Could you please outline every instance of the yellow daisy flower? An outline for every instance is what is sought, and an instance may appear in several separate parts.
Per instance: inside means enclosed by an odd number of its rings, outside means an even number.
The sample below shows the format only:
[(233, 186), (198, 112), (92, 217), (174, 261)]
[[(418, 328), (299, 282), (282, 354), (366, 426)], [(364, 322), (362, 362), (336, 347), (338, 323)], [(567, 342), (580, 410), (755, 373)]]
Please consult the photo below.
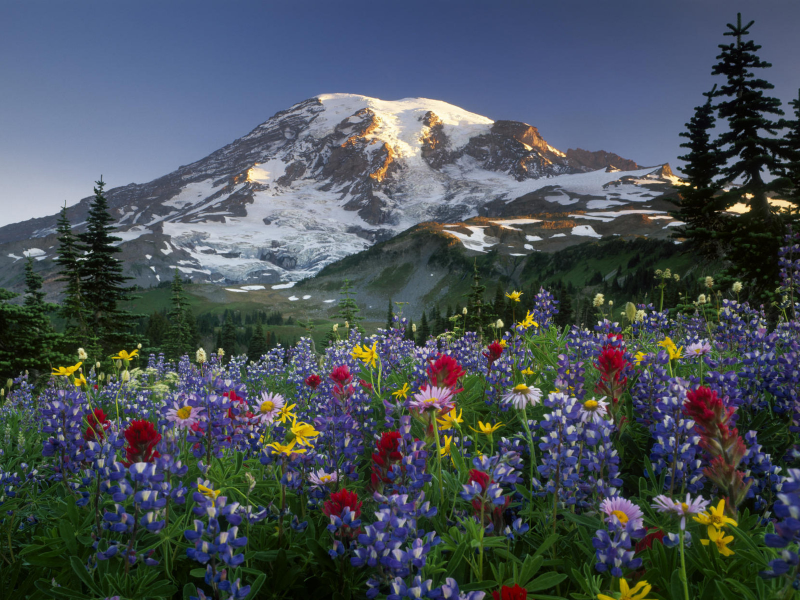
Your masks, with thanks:
[(478, 421), (479, 431), (471, 427), (469, 428), (478, 433), (482, 433), (485, 435), (490, 436), (503, 425), (502, 421), (495, 424), (485, 423)]
[(441, 418), (437, 418), (440, 428), (440, 430), (453, 429), (459, 424), (463, 422), (462, 416), (463, 410), (459, 410), (457, 414), (455, 407), (447, 413), (442, 414)]
[(402, 387), (391, 394), (397, 399), (406, 400), (409, 392), (411, 388), (408, 383), (404, 383)]
[(694, 520), (703, 525), (711, 526), (718, 529), (720, 529), (727, 525), (739, 526), (735, 520), (724, 515), (725, 500), (721, 499), (716, 508), (712, 506), (707, 512), (700, 513), (692, 518)]
[(713, 542), (715, 543), (719, 552), (723, 556), (731, 556), (735, 552), (726, 546), (735, 539), (732, 535), (726, 537), (723, 531), (712, 526), (708, 526), (708, 539), (701, 540), (701, 543), (706, 546)]
[(80, 374), (74, 378), (73, 382), (76, 387), (78, 387), (87, 386), (88, 384), (83, 374), (82, 373)]
[(78, 370), (81, 366), (83, 362), (78, 362), (76, 365), (68, 367), (58, 367), (58, 369), (53, 369), (52, 376), (62, 376), (66, 377), (70, 376)]
[(277, 418), (278, 422), (284, 423), (289, 420), (295, 418), (295, 414), (291, 412), (294, 407), (296, 407), (296, 404), (285, 404), (281, 409)]
[(116, 359), (129, 361), (138, 355), (138, 349), (134, 349), (130, 354), (125, 350), (121, 350), (117, 355), (112, 357), (112, 359)]
[(201, 484), (198, 484), (198, 491), (205, 496), (210, 499), (216, 499), (220, 494), (222, 490), (214, 490)]
[(529, 376), (534, 374), (534, 372), (533, 370), (529, 368), (525, 368), (524, 370), (520, 371), (521, 374), (525, 376)]
[(512, 293), (510, 294), (505, 294), (506, 297), (515, 302), (520, 302), (520, 298), (523, 293), (521, 292), (516, 291), (512, 291)]
[(670, 361), (681, 358), (682, 354), (683, 347), (678, 348), (672, 340), (668, 336), (662, 341), (657, 344), (666, 349), (669, 355)]
[(646, 595), (651, 591), (652, 587), (647, 581), (643, 580), (639, 581), (633, 588), (630, 588), (626, 580), (622, 578), (619, 579), (620, 591), (620, 595), (615, 599), (614, 597), (603, 594), (598, 594), (597, 599), (600, 600), (654, 600), (652, 599), (647, 599)]
[(292, 421), (291, 431), (296, 441), (302, 445), (310, 445), (309, 440), (319, 435), (319, 432), (314, 429), (313, 425), (303, 422), (297, 422), (294, 417)]
[(351, 356), (355, 359), (359, 359), (366, 365), (376, 368), (376, 361), (378, 357), (377, 346), (377, 341), (375, 341), (370, 349), (365, 343), (363, 346), (356, 346), (351, 353)]
[(277, 442), (272, 443), (267, 445), (268, 448), (272, 448), (275, 453), (289, 455), (293, 453), (305, 453), (307, 449), (303, 448), (299, 448), (295, 449), (296, 444), (298, 440), (295, 439), (284, 445)]
[(532, 327), (538, 327), (538, 323), (534, 320), (532, 315), (530, 311), (528, 311), (526, 317), (521, 321), (517, 323), (518, 326), (525, 329)]
[(637, 366), (639, 366), (647, 356), (647, 354), (643, 352), (640, 351), (635, 354), (634, 359)]
[(444, 443), (440, 449), (440, 456), (451, 456), (451, 445), (453, 438), (452, 436), (444, 436)]

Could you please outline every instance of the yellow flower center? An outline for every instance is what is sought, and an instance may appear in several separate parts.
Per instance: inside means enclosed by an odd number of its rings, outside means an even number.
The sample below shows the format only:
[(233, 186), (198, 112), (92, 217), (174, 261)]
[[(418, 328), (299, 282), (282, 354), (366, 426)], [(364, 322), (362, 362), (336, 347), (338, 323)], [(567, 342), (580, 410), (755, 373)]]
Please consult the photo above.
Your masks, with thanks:
[(514, 391), (519, 393), (523, 393), (529, 391), (529, 387), (523, 383), (515, 386)]
[(187, 406), (183, 407), (177, 411), (177, 415), (181, 420), (185, 420), (189, 418), (191, 414), (192, 410), (190, 406)]
[(433, 397), (425, 399), (425, 402), (432, 403), (439, 401), (439, 399), (435, 397)]
[(327, 483), (331, 481), (331, 476), (326, 474), (321, 477), (321, 481), (325, 483)]
[(591, 399), (584, 402), (584, 408), (588, 410), (593, 410), (597, 409), (599, 403), (595, 400)]
[(268, 400), (263, 402), (262, 402), (260, 406), (260, 410), (262, 414), (266, 414), (274, 410), (274, 404), (272, 401)]
[(718, 528), (721, 528), (724, 524), (724, 520), (722, 516), (720, 515), (714, 514), (713, 511), (709, 517), (709, 522)]
[(611, 514), (617, 518), (620, 522), (621, 523), (626, 525), (629, 520), (629, 519), (628, 515), (623, 512), (619, 510), (614, 510)]
[(684, 513), (687, 513), (689, 509), (689, 507), (685, 502), (680, 504), (681, 508)]

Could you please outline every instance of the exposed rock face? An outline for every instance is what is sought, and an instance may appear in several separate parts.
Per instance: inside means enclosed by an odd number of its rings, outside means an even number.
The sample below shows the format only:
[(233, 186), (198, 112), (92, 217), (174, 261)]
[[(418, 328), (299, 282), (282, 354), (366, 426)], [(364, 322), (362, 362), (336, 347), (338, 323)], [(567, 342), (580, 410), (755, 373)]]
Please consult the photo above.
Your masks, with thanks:
[(629, 171), (642, 168), (631, 160), (625, 159), (615, 154), (601, 150), (592, 152), (578, 148), (579, 149), (568, 149), (566, 155), (569, 165), (577, 169), (596, 170), (611, 167), (624, 171)]
[[(117, 226), (127, 267), (138, 285), (153, 285), (177, 268), (197, 281), (243, 281), (265, 283), (303, 279), (326, 265), (424, 221), (458, 221), (480, 214), (499, 214), (551, 202), (537, 190), (553, 185), (557, 179), (612, 167), (626, 171), (638, 165), (611, 153), (571, 150), (565, 154), (548, 145), (536, 127), (516, 121), (494, 121), (443, 102), (418, 98), (389, 102), (357, 95), (333, 94), (312, 98), (281, 111), (244, 136), (208, 156), (149, 183), (128, 185), (107, 190), (107, 198)], [(37, 257), (46, 279), (54, 273), (56, 215), (0, 228), (0, 286), (19, 287), (25, 253)], [(85, 222), (91, 198), (85, 198), (66, 212), (79, 232)]]

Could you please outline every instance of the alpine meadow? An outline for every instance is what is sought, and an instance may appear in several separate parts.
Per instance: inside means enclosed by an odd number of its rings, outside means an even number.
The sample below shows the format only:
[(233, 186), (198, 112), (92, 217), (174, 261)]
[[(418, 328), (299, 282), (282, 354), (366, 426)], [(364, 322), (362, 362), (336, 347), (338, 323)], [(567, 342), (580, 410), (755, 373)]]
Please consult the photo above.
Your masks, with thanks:
[[(293, 104), (216, 151), (146, 183), (112, 187), (98, 174), (91, 196), (0, 227), (0, 593), (3, 599), (146, 600), (336, 599), (527, 600), (800, 600), (800, 90), (783, 103), (770, 74), (793, 73), (792, 89), (800, 88), (800, 52), (771, 53), (762, 48), (774, 32), (723, 6), (715, 3), (712, 52), (698, 57), (707, 87), (680, 88), (697, 106), (671, 134), (682, 155), (649, 166), (606, 150), (557, 149), (558, 125), (491, 119), (442, 100), (414, 97), (394, 101), (350, 93), (323, 93)], [(144, 24), (133, 18), (105, 43), (124, 73), (149, 69), (171, 21)], [(219, 34), (218, 49), (233, 65), (269, 36), (296, 35), (274, 2), (276, 30), (254, 39), (247, 14), (236, 15), (236, 35)], [(367, 15), (349, 14), (348, 32), (307, 64), (345, 54), (366, 31)], [(444, 38), (427, 42), (452, 63), (424, 63), (443, 82), (467, 49), (446, 46), (454, 32), (438, 30)], [(416, 18), (478, 26), (479, 18), (454, 15), (445, 1), (420, 10)], [(405, 22), (404, 8), (383, 7), (384, 52), (399, 52), (389, 21)], [(344, 83), (388, 77), (366, 63), (333, 73)], [(505, 36), (488, 19), (475, 46), (488, 57)], [(145, 112), (190, 110), (167, 95), (141, 102)], [(130, 56), (117, 49), (153, 26), (161, 32), (152, 49), (143, 41)], [(120, 75), (113, 72), (91, 92), (113, 104)], [(247, 101), (249, 83), (227, 75), (212, 77)], [(488, 77), (505, 60), (494, 55), (491, 69), (475, 58), (471, 73)], [(170, 71), (169, 86), (187, 86), (192, 66)], [(0, 191), (6, 209), (29, 210), (22, 198)], [(420, 63), (410, 76), (397, 65), (390, 75), (405, 85), (419, 75)], [(598, 98), (581, 97), (587, 111), (607, 93), (589, 79)], [(633, 125), (613, 140), (647, 137)], [(546, 60), (566, 60), (566, 42)], [(212, 6), (199, 3), (186, 25)], [(64, 111), (80, 108), (65, 91)], [(536, 94), (557, 94), (557, 86), (541, 86)], [(634, 85), (629, 81), (606, 78), (608, 86)], [(701, 37), (699, 24), (681, 35)]]

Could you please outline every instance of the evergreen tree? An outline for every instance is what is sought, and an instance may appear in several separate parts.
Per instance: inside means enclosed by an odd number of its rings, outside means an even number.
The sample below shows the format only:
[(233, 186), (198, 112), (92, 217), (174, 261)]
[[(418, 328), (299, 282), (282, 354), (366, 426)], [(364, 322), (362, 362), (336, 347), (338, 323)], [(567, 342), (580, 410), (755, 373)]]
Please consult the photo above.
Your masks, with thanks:
[(794, 118), (783, 120), (780, 125), (788, 131), (784, 138), (784, 151), (787, 159), (783, 169), (783, 175), (785, 179), (785, 197), (794, 204), (794, 211), (800, 210), (800, 90), (796, 99), (790, 102), (793, 112)]
[(393, 328), (393, 317), (394, 316), (392, 303), (391, 297), (389, 300), (388, 306), (387, 319), (386, 330), (389, 331)]
[(162, 312), (154, 311), (149, 318), (145, 334), (151, 347), (158, 350), (163, 350), (165, 341), (169, 335), (170, 329), (170, 322)]
[(493, 312), (499, 318), (504, 320), (504, 324), (510, 327), (510, 322), (506, 322), (507, 303), (505, 297), (505, 292), (501, 284), (498, 282), (496, 289), (495, 297), (493, 305)]
[(782, 186), (779, 179), (766, 183), (764, 174), (779, 177), (783, 168), (780, 160), (785, 154), (783, 141), (775, 137), (782, 124), (771, 119), (769, 115), (783, 115), (778, 99), (765, 95), (765, 91), (773, 89), (773, 85), (757, 77), (753, 70), (769, 68), (771, 64), (761, 60), (755, 53), (761, 48), (751, 40), (745, 40), (753, 21), (744, 26), (739, 12), (736, 25), (728, 24), (729, 30), (724, 35), (735, 38), (735, 42), (720, 45), (721, 51), (717, 58), (719, 62), (712, 68), (712, 75), (722, 75), (726, 80), (713, 95), (721, 100), (717, 106), (719, 118), (727, 120), (728, 129), (720, 135), (717, 142), (722, 156), (727, 162), (720, 172), (730, 184), (741, 178), (741, 185), (724, 194), (726, 209), (741, 201), (750, 209), (737, 218), (727, 219), (723, 235), (728, 249), (727, 257), (733, 265), (728, 271), (729, 278), (740, 279), (750, 284), (756, 293), (762, 293), (773, 287), (778, 278), (777, 253), (783, 233), (782, 218), (770, 207), (768, 193)]
[(57, 224), (59, 246), (55, 262), (59, 267), (59, 276), (56, 281), (64, 283), (64, 297), (58, 314), (65, 322), (65, 332), (70, 341), (77, 344), (86, 343), (89, 338), (87, 322), (87, 309), (82, 292), (78, 245), (78, 241), (72, 230), (71, 224), (68, 218), (65, 204), (61, 211)]
[(49, 369), (59, 363), (65, 363), (73, 358), (62, 354), (57, 350), (63, 338), (54, 330), (48, 314), (58, 308), (55, 304), (44, 302), (45, 294), (42, 290), (42, 277), (33, 270), (33, 261), (29, 256), (25, 266), (25, 280), (26, 286), (22, 305), (9, 302), (19, 295), (0, 288), (0, 372), (5, 377), (15, 377), (25, 370), (29, 371), (34, 379), (49, 374)]
[(185, 322), (187, 341), (187, 353), (191, 356), (200, 346), (201, 336), (195, 316), (192, 310), (190, 308), (186, 310)]
[(572, 325), (573, 321), (572, 298), (562, 282), (558, 291), (559, 312), (555, 315), (554, 320), (557, 326), (560, 328), (568, 327)]
[[(189, 313), (188, 302), (183, 291), (182, 279), (176, 267), (171, 285), (171, 308), (168, 314), (170, 325), (169, 334), (165, 342), (165, 352), (168, 358), (177, 360), (184, 355), (189, 354), (195, 349), (193, 342), (194, 333), (189, 322)], [(196, 322), (193, 327), (196, 329)]]
[(417, 333), (417, 346), (424, 346), (430, 336), (430, 330), (427, 317), (424, 311), (423, 311), (421, 319), (420, 326)]
[(695, 108), (695, 114), (686, 125), (688, 131), (678, 134), (689, 140), (680, 146), (688, 149), (688, 153), (678, 158), (686, 162), (683, 171), (689, 185), (680, 187), (679, 209), (674, 216), (685, 224), (677, 229), (672, 236), (687, 238), (686, 250), (709, 259), (717, 259), (721, 254), (719, 233), (723, 228), (725, 217), (723, 213), (725, 209), (723, 202), (717, 196), (722, 187), (716, 180), (725, 161), (716, 144), (712, 141), (710, 132), (714, 128), (715, 120), (712, 98), (716, 91), (715, 85), (711, 92), (704, 94), (707, 98), (706, 103)]
[(484, 302), (485, 287), (481, 282), (480, 276), (477, 265), (476, 259), (473, 266), (473, 282), (470, 289), (470, 293), (466, 295), (467, 299), (467, 308), (468, 312), (467, 316), (466, 325), (467, 330), (475, 331), (481, 336), (483, 331), (494, 319), (491, 304)]
[(233, 322), (232, 316), (229, 314), (222, 327), (221, 334), (221, 347), (225, 352), (226, 362), (230, 360), (231, 357), (237, 355), (237, 332), (236, 327)]
[(95, 197), (91, 203), (87, 219), (86, 230), (78, 236), (79, 241), (78, 250), (85, 252), (85, 259), (80, 262), (81, 285), (84, 302), (89, 314), (88, 326), (95, 335), (104, 354), (112, 354), (122, 349), (135, 347), (137, 338), (130, 332), (135, 324), (135, 318), (130, 312), (122, 309), (120, 305), (124, 302), (131, 300), (129, 288), (124, 287), (125, 282), (132, 278), (123, 275), (122, 263), (115, 255), (122, 250), (113, 244), (123, 240), (112, 235), (114, 229), (108, 207), (108, 203), (103, 194), (104, 183), (101, 178), (94, 189)]
[(359, 325), (360, 321), (358, 314), (360, 311), (353, 297), (352, 285), (348, 279), (345, 279), (342, 287), (340, 293), (344, 298), (339, 301), (339, 317), (346, 321), (351, 329), (357, 328), (360, 329)]
[(248, 358), (252, 361), (258, 361), (262, 356), (268, 352), (268, 347), (264, 332), (263, 327), (259, 320), (255, 326), (251, 337), (248, 344)]
[(223, 328), (219, 327), (217, 330), (215, 342), (215, 350), (221, 348), (223, 348), (223, 343), (222, 332)]

